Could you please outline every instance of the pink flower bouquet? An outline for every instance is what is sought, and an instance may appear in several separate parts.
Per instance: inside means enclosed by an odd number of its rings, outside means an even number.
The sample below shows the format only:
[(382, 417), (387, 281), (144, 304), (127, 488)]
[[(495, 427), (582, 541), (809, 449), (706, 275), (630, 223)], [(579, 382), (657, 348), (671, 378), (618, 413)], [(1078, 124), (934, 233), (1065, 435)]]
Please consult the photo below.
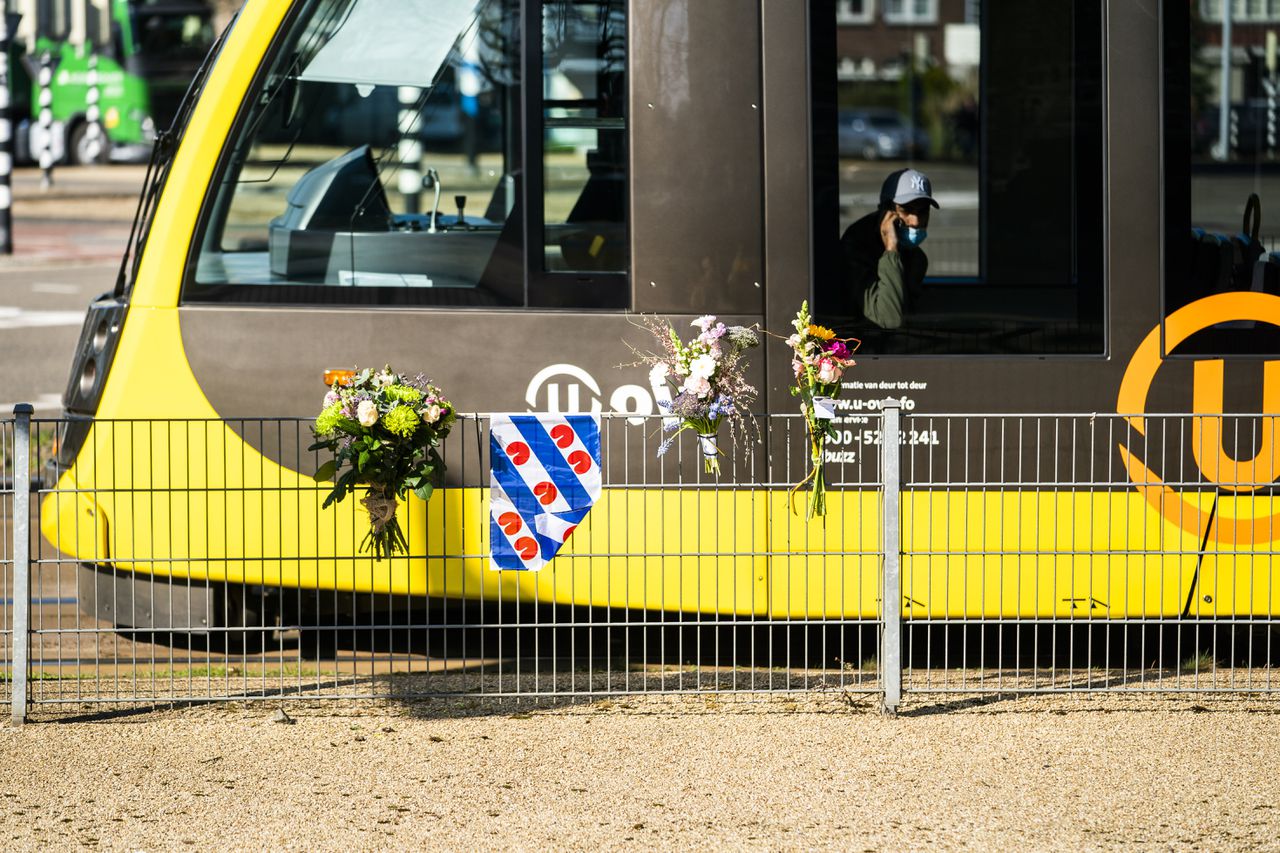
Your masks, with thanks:
[(855, 339), (839, 339), (831, 329), (812, 324), (806, 300), (792, 323), (796, 332), (785, 340), (793, 352), (792, 366), (797, 381), (790, 393), (800, 398), (810, 444), (810, 465), (806, 477), (791, 490), (791, 507), (794, 514), (796, 493), (807, 484), (812, 485), (805, 519), (826, 516), (825, 494), (826, 488), (824, 465), (826, 439), (834, 436), (834, 399), (839, 396), (841, 379), (846, 369), (856, 364), (851, 355), (861, 343)]

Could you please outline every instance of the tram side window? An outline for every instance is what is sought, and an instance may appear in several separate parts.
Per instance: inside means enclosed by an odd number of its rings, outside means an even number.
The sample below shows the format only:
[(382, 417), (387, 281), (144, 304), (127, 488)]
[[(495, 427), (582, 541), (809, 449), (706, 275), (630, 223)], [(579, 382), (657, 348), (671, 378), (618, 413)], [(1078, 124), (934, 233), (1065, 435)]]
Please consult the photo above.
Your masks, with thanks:
[[(620, 0), (311, 0), (297, 16), (247, 99), (206, 209), (194, 272), (183, 291), (186, 302), (514, 307), (535, 306), (618, 309), (627, 307), (625, 119), (620, 107), (625, 78), (625, 21)], [(533, 42), (522, 30), (527, 10), (543, 21), (544, 38)], [(521, 83), (532, 69), (541, 69), (542, 85), (530, 94)], [(526, 156), (544, 167), (525, 175)]]
[[(1103, 259), (1102, 4), (1097, 0), (1075, 0), (1049, 4), (988, 0), (982, 3), (880, 4), (869, 14), (852, 19), (830, 0), (811, 0), (814, 191), (814, 306), (820, 322), (863, 340), (862, 354), (1099, 354), (1105, 352)], [(928, 12), (904, 16), (898, 6)], [(891, 174), (897, 178), (887, 195), (884, 189)]]
[[(1241, 316), (1215, 325), (1201, 319), (1210, 304), (1224, 304), (1223, 295), (1250, 293), (1280, 295), (1280, 127), (1280, 68), (1274, 41), (1280, 33), (1280, 10), (1235, 2), (1229, 26), (1224, 26), (1222, 2), (1202, 2), (1185, 6), (1162, 4), (1164, 43), (1165, 244), (1164, 313), (1182, 318), (1172, 335), (1166, 320), (1164, 344), (1171, 355), (1274, 355), (1280, 352), (1280, 327), (1255, 316)], [(1223, 74), (1224, 38), (1229, 39), (1228, 72)]]
[(556, 3), (543, 6), (543, 135), (542, 242), (544, 271), (626, 271), (628, 255), (625, 221), (626, 99), (625, 80), (626, 38), (625, 2)]
[[(532, 129), (527, 142), (532, 166), (527, 191), (531, 201), (528, 219), (530, 249), (529, 270), (529, 305), (537, 307), (627, 307), (629, 244), (626, 224), (627, 182), (626, 84), (626, 0), (560, 0), (542, 4), (540, 50), (541, 85), (528, 100)], [(613, 301), (600, 302), (602, 292)]]

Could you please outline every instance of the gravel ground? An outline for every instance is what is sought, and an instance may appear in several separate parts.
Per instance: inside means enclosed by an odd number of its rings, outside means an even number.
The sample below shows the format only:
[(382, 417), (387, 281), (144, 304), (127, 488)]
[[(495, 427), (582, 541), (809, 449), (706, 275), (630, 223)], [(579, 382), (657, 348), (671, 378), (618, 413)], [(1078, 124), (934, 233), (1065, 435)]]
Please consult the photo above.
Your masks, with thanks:
[(61, 718), (0, 730), (0, 843), (8, 849), (401, 849), (429, 844), (471, 848), (665, 848), (1016, 849), (1279, 850), (1280, 840), (1280, 702), (1269, 698), (1057, 697), (915, 701), (896, 719), (879, 717), (870, 699), (809, 695), (746, 702), (709, 697), (645, 697), (533, 706), (457, 700), (417, 705), (360, 701), (289, 704), (290, 724), (275, 721), (278, 704), (239, 704)]

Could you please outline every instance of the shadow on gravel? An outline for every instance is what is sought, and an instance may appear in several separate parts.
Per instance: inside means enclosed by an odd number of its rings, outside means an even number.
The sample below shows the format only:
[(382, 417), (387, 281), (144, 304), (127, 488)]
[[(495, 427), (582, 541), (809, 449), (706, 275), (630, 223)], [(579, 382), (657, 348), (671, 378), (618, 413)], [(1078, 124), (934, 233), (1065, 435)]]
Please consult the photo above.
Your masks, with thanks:
[[(828, 710), (877, 708), (880, 687), (877, 622), (755, 623), (677, 614), (604, 611), (559, 607), (498, 609), (491, 604), (410, 611), (366, 611), (335, 625), (294, 615), (292, 621), (199, 636), (117, 629), (118, 646), (97, 633), (94, 657), (61, 654), (82, 638), (69, 632), (57, 656), (38, 658), (31, 688), (38, 704), (88, 713), (59, 718), (77, 723), (117, 719), (161, 709), (194, 707), (215, 703), (252, 703), (268, 709), (311, 702), (378, 701), (417, 717), (501, 716), (567, 708), (626, 709), (636, 698), (701, 693), (708, 710), (729, 703), (805, 703)], [(999, 709), (1016, 697), (1042, 692), (1073, 694), (1280, 690), (1280, 636), (1270, 624), (1143, 624), (1084, 622), (991, 624), (906, 622), (903, 634), (905, 716), (914, 717), (977, 708)]]

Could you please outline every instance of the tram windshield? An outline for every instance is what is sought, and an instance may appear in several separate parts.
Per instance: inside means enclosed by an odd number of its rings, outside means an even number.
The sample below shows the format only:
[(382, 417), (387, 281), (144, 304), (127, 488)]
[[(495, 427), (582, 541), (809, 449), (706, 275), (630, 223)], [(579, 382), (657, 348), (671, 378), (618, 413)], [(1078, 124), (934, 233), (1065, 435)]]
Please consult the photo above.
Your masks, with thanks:
[[(623, 0), (319, 0), (306, 4), (258, 86), (223, 165), (218, 195), (208, 209), (194, 276), (183, 291), (185, 301), (605, 308), (626, 307), (625, 17)], [(533, 6), (543, 37), (529, 39), (521, 6)], [(524, 79), (540, 73), (542, 83), (525, 92)]]
[[(863, 340), (861, 354), (1100, 354), (1105, 351), (1103, 251), (1102, 4), (1089, 0), (1046, 4), (1009, 0), (946, 4), (933, 0), (813, 2), (813, 14), (826, 16), (812, 27), (813, 89), (815, 308), (820, 321)], [(880, 264), (891, 248), (880, 230), (887, 215), (895, 235), (901, 233), (896, 272)], [(895, 199), (883, 196), (886, 179), (910, 168)], [(917, 211), (893, 222), (898, 201)]]

